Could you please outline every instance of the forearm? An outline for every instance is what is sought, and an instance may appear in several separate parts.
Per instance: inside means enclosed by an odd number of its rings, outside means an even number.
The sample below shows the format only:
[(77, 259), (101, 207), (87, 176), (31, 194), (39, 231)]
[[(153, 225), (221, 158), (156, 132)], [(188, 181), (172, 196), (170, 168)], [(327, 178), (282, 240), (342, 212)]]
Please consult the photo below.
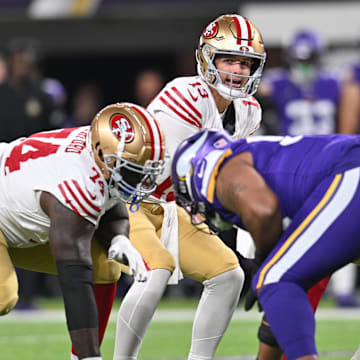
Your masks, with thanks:
[(123, 235), (128, 237), (129, 233), (129, 220), (127, 211), (124, 204), (119, 204), (107, 212), (106, 212), (101, 219), (100, 224), (98, 228), (95, 233), (95, 236), (98, 242), (102, 245), (104, 249), (108, 250), (114, 237), (118, 235)]
[(273, 213), (266, 216), (258, 217), (254, 216), (250, 221), (246, 221), (246, 225), (248, 229), (251, 234), (255, 244), (258, 255), (264, 260), (274, 247), (280, 239), (283, 230), (282, 227), (282, 217), (279, 208)]
[(88, 357), (100, 356), (98, 333), (98, 324), (97, 309), (93, 289), (93, 275), (92, 266), (78, 261), (57, 261), (60, 285), (62, 290), (65, 308), (68, 330), (74, 347), (80, 359)]

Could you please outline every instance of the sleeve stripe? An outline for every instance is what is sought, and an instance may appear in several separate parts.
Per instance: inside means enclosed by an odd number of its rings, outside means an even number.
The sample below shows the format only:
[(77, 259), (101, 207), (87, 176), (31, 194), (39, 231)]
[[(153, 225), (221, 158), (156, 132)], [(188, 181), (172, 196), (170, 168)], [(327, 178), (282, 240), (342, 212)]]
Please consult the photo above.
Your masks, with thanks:
[(243, 100), (243, 102), (245, 105), (254, 106), (258, 109), (259, 109), (259, 105), (255, 100), (254, 102), (246, 100)]
[(81, 216), (81, 215), (77, 209), (75, 208), (70, 200), (67, 196), (62, 184), (59, 184), (58, 186), (64, 198), (66, 203), (71, 207), (74, 212), (80, 216)]
[(101, 211), (101, 209), (92, 203), (91, 200), (90, 201), (84, 192), (83, 192), (80, 186), (76, 180), (72, 180), (73, 183), (80, 194), (81, 196), (89, 206), (97, 212), (100, 213)]
[(161, 96), (160, 99), (161, 101), (175, 113), (184, 120), (189, 123), (199, 128), (202, 128), (198, 124), (190, 119), (189, 119), (175, 109), (172, 105), (167, 102), (163, 96)]
[(165, 94), (179, 107), (196, 123), (199, 124), (196, 126), (201, 128), (201, 124), (198, 119), (197, 119), (182, 105), (167, 91), (165, 91)]
[(172, 185), (170, 176), (168, 176), (165, 180), (156, 187), (156, 189), (154, 193), (154, 195), (158, 195), (160, 198), (166, 189), (171, 187)]
[(260, 122), (258, 122), (258, 123), (254, 129), (253, 129), (249, 135), (249, 136), (253, 135), (260, 126)]
[(97, 220), (99, 214), (93, 214), (86, 209), (74, 192), (72, 188), (68, 182), (66, 181), (64, 181), (64, 185), (71, 195), (73, 199), (76, 203), (82, 210), (82, 211), (90, 217), (95, 220)]
[(179, 96), (190, 108), (201, 120), (202, 116), (200, 112), (193, 106), (175, 86), (174, 85), (171, 89), (173, 90), (175, 94)]

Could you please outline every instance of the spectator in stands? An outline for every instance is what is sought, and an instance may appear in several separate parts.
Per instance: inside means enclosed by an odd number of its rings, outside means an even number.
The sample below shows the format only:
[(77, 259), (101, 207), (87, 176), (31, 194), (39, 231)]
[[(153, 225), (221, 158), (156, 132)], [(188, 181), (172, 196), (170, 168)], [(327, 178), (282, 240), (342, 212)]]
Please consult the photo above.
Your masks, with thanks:
[(7, 60), (8, 74), (6, 79), (0, 86), (0, 141), (10, 141), (20, 137), (29, 135), (36, 132), (53, 128), (49, 120), (54, 109), (54, 104), (50, 96), (42, 90), (39, 72), (38, 63), (39, 54), (38, 49), (38, 44), (34, 39), (15, 38), (9, 42), (7, 54)]
[(94, 116), (97, 112), (99, 108), (103, 105), (102, 94), (100, 88), (96, 84), (89, 82), (85, 82), (79, 86), (76, 90), (74, 95), (73, 100), (70, 117), (64, 122), (63, 127), (73, 127), (82, 126), (90, 124)]
[(163, 88), (165, 84), (165, 80), (164, 76), (160, 71), (153, 69), (147, 69), (142, 71), (141, 71), (136, 75), (135, 82), (135, 101), (142, 106), (147, 106), (151, 101), (159, 92)]

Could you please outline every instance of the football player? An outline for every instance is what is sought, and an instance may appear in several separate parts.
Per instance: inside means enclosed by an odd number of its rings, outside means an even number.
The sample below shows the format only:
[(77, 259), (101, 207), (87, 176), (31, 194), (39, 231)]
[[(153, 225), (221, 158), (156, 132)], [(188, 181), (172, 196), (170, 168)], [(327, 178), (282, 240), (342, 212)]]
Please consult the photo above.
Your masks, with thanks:
[[(149, 199), (141, 203), (138, 211), (130, 214), (130, 240), (141, 254), (149, 268), (148, 279), (146, 283), (137, 282), (133, 284), (124, 299), (118, 313), (114, 360), (133, 360), (137, 358), (144, 335), (167, 284), (175, 284), (185, 276), (201, 282), (204, 287), (194, 321), (189, 359), (212, 359), (237, 305), (244, 280), (244, 273), (235, 254), (216, 236), (210, 233), (207, 227), (200, 231), (193, 227), (185, 211), (176, 205), (170, 175), (170, 165), (168, 161), (155, 191)], [(214, 127), (227, 130), (235, 140), (253, 134), (260, 125), (261, 117), (261, 107), (253, 96), (259, 84), (266, 56), (264, 45), (260, 32), (247, 18), (234, 14), (220, 16), (209, 24), (202, 33), (196, 53), (198, 75), (177, 78), (167, 84), (149, 105), (148, 109), (159, 122), (165, 136), (166, 144), (166, 158), (171, 159), (178, 145), (182, 140), (204, 128)]]
[(264, 73), (263, 79), (259, 88), (259, 95), (268, 99), (274, 104), (279, 121), (279, 134), (284, 135), (299, 135), (330, 134), (337, 131), (337, 111), (341, 93), (340, 74), (323, 69), (321, 65), (321, 57), (325, 50), (325, 43), (315, 31), (303, 30), (294, 34), (285, 48), (285, 57), (288, 65), (288, 69), (278, 68), (272, 69)]
[[(284, 135), (301, 135), (330, 134), (336, 132), (341, 122), (340, 117), (338, 123), (338, 108), (340, 100), (343, 97), (340, 74), (333, 71), (325, 70), (321, 64), (321, 58), (325, 51), (325, 42), (318, 33), (310, 30), (302, 30), (293, 34), (283, 50), (289, 69), (272, 69), (265, 73), (259, 88), (259, 94), (269, 100), (275, 107), (279, 122), (279, 134)], [(259, 337), (264, 343), (260, 344), (260, 348), (269, 353), (276, 350), (277, 344), (268, 326), (268, 322), (264, 319), (259, 329)], [(330, 279), (328, 277), (309, 290), (309, 298), (312, 306), (315, 311)], [(341, 273), (356, 272), (354, 265), (350, 265)], [(351, 290), (351, 280), (348, 286)]]
[[(62, 129), (34, 134), (27, 138), (21, 138), (10, 143), (1, 143), (0, 152), (1, 183), (0, 236), (0, 312), (3, 316), (13, 309), (18, 299), (17, 291), (18, 285), (14, 266), (35, 271), (58, 274), (64, 300), (68, 329), (74, 349), (80, 359), (101, 359), (99, 347), (115, 295), (115, 285), (120, 276), (120, 263), (128, 264), (130, 273), (139, 281), (146, 280), (147, 272), (141, 256), (128, 240), (129, 223), (125, 202), (135, 206), (155, 190), (157, 177), (163, 170), (164, 139), (156, 120), (143, 108), (131, 103), (119, 103), (105, 107), (95, 117), (90, 126)], [(98, 316), (100, 325), (98, 330)]]
[[(244, 227), (250, 231), (262, 263), (252, 282), (253, 290), (257, 292), (259, 300), (280, 347), (289, 359), (309, 360), (318, 358), (315, 342), (315, 323), (313, 311), (307, 296), (307, 290), (329, 274), (360, 257), (360, 244), (357, 238), (360, 227), (354, 216), (360, 209), (360, 136), (337, 135), (282, 137), (257, 137), (234, 141), (225, 131), (205, 130), (184, 141), (175, 154), (172, 166), (172, 178), (178, 203), (186, 209), (193, 218), (204, 219), (211, 228), (218, 231), (232, 224)], [(292, 220), (289, 226), (283, 231), (282, 218), (287, 216)]]

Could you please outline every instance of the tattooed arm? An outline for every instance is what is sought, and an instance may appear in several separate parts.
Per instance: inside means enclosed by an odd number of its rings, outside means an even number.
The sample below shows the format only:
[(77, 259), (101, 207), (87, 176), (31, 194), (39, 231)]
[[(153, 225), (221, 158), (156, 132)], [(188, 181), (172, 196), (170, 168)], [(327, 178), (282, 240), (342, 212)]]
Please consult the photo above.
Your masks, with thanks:
[(90, 249), (91, 247), (91, 242), (94, 232), (94, 225), (64, 206), (54, 197), (48, 193), (44, 192), (41, 194), (40, 203), (42, 208), (49, 217), (51, 222), (49, 240), (53, 256), (56, 262), (63, 295), (68, 329), (75, 350), (80, 359), (88, 357), (100, 357), (98, 334), (98, 325), (97, 310), (93, 290), (93, 269)]
[(282, 218), (278, 199), (274, 193), (268, 186), (263, 178), (255, 169), (253, 165), (252, 157), (250, 153), (241, 153), (228, 161), (221, 169), (217, 179), (216, 188), (216, 195), (222, 206), (228, 210), (240, 216), (246, 229), (250, 232), (254, 240), (258, 252), (265, 256), (270, 252), (279, 239), (282, 232)]

